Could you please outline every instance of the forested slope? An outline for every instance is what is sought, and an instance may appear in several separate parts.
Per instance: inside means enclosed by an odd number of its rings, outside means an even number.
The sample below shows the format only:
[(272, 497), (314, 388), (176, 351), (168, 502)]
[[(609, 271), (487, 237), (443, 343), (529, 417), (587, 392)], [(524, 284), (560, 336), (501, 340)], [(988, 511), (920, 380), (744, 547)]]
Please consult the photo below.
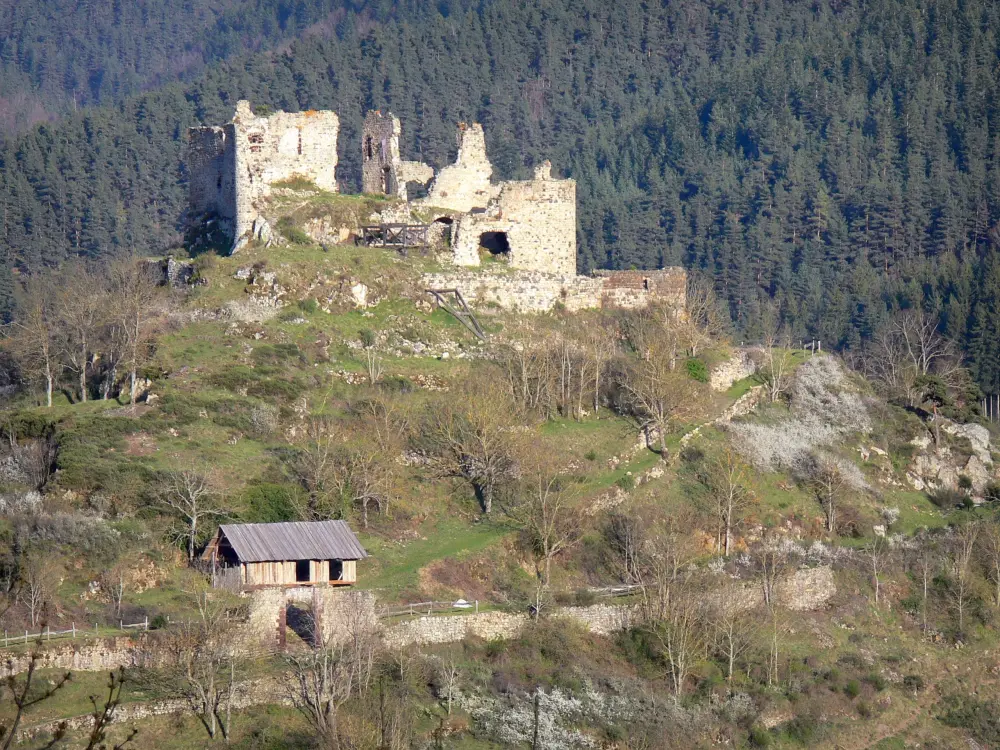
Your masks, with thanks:
[(40, 128), (9, 144), (0, 158), (0, 235), (14, 267), (30, 268), (78, 253), (97, 256), (128, 248), (155, 253), (178, 241), (185, 196), (184, 129), (195, 122), (225, 122), (237, 98), (282, 109), (333, 108), (341, 114), (341, 171), (347, 191), (357, 188), (359, 126), (366, 108), (390, 108), (403, 119), (406, 155), (440, 165), (452, 156), (454, 122), (472, 118), (484, 122), (491, 155), (501, 177), (517, 176), (543, 157), (579, 181), (580, 269), (678, 264), (711, 273), (746, 336), (758, 336), (763, 303), (772, 299), (795, 336), (818, 335), (828, 345), (856, 346), (878, 329), (891, 307), (923, 305), (942, 316), (942, 330), (965, 345), (980, 385), (1000, 391), (998, 224), (1000, 210), (1000, 135), (997, 103), (999, 6), (986, 0), (875, 0), (871, 3), (778, 1), (751, 6), (732, 0), (709, 5), (691, 0), (661, 4), (553, 0), (527, 5), (506, 0), (456, 0), (421, 9), (402, 8), (381, 24), (347, 12), (330, 32), (294, 43), (285, 51), (244, 57), (211, 67), (197, 79)]

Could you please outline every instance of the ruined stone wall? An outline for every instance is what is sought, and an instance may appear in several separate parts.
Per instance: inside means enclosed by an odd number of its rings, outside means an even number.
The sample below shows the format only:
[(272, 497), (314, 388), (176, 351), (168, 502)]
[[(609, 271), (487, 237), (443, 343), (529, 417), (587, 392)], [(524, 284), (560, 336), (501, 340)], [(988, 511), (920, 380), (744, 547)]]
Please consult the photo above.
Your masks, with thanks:
[(486, 154), (485, 138), (482, 126), (477, 123), (470, 124), (460, 123), (457, 134), (458, 152), (455, 163), (442, 168), (429, 187), (427, 197), (420, 202), (425, 206), (467, 213), (476, 208), (485, 208), (497, 192), (491, 181), (493, 168)]
[(247, 101), (239, 101), (232, 123), (219, 127), (191, 128), (188, 135), (189, 200), (192, 212), (197, 216), (210, 212), (231, 223), (231, 232), (237, 241), (251, 229), (259, 214), (261, 199), (269, 195), (275, 182), (295, 177), (306, 178), (323, 190), (336, 192), (337, 141), (340, 121), (334, 112), (277, 113), (266, 118), (254, 115)]
[(421, 281), (426, 288), (458, 288), (469, 304), (487, 310), (492, 306), (500, 309), (531, 313), (547, 312), (560, 302), (570, 311), (599, 307), (601, 284), (599, 280), (581, 276), (561, 276), (541, 272), (502, 270), (495, 271), (459, 271), (444, 273), (426, 274)]
[(572, 180), (552, 179), (550, 162), (546, 162), (536, 170), (534, 180), (501, 182), (499, 196), (481, 213), (471, 213), (460, 217), (456, 223), (453, 245), (453, 260), (457, 265), (475, 266), (480, 264), (479, 248), (485, 233), (503, 233), (509, 246), (509, 254), (506, 260), (512, 268), (568, 275), (576, 274), (576, 183)]
[(408, 200), (418, 197), (417, 193), (426, 192), (426, 185), (435, 177), (433, 168), (421, 162), (401, 159), (399, 143), (401, 132), (401, 121), (390, 113), (384, 114), (380, 111), (375, 110), (367, 112), (362, 131), (362, 192), (370, 194), (381, 194)]
[[(608, 278), (604, 276), (561, 275), (537, 271), (514, 270), (502, 267), (498, 270), (474, 270), (427, 274), (423, 278), (423, 284), (430, 288), (458, 288), (469, 303), (480, 308), (495, 307), (501, 309), (532, 313), (548, 312), (560, 303), (569, 311), (600, 308), (637, 308), (646, 306), (655, 300), (663, 300), (683, 310), (684, 295), (673, 294), (662, 297), (652, 290), (626, 288), (608, 291)], [(683, 269), (666, 269), (647, 273), (685, 276)]]
[(678, 266), (655, 270), (594, 271), (594, 276), (603, 279), (602, 307), (632, 309), (644, 307), (654, 301), (665, 303), (679, 310), (683, 310), (686, 306), (687, 272)]
[(235, 237), (240, 238), (250, 229), (258, 214), (261, 199), (268, 196), (274, 183), (295, 177), (302, 177), (311, 181), (320, 189), (336, 192), (337, 141), (339, 132), (339, 118), (333, 111), (279, 112), (267, 117), (254, 116), (247, 101), (239, 101), (234, 119), (235, 139), (236, 208)]
[(375, 598), (373, 592), (329, 586), (318, 586), (313, 588), (312, 595), (313, 614), (318, 626), (317, 638), (324, 643), (331, 643), (347, 637), (358, 628), (363, 631), (374, 630), (377, 626), (375, 611)]

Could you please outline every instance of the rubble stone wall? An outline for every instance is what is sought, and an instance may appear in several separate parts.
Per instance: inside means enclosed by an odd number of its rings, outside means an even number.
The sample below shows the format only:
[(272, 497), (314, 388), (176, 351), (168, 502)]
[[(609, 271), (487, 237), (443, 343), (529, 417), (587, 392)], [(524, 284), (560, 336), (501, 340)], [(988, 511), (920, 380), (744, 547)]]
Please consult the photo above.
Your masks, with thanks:
[(199, 215), (212, 211), (233, 223), (233, 233), (237, 240), (246, 234), (259, 214), (261, 199), (269, 195), (275, 182), (295, 177), (308, 179), (321, 189), (336, 192), (337, 141), (339, 132), (339, 118), (333, 111), (279, 112), (266, 117), (254, 115), (248, 101), (240, 100), (231, 124), (221, 127), (193, 128), (189, 130), (188, 166), (190, 173), (189, 199), (193, 212)]
[[(458, 288), (470, 305), (485, 309), (494, 308), (532, 313), (548, 312), (560, 303), (569, 311), (600, 308), (637, 308), (646, 306), (655, 300), (663, 300), (682, 309), (685, 301), (684, 293), (676, 293), (661, 297), (656, 292), (657, 287), (646, 289), (627, 289), (624, 293), (608, 292), (608, 276), (563, 275), (543, 272), (503, 268), (499, 270), (473, 270), (428, 274), (423, 277), (423, 285), (428, 288)], [(648, 273), (686, 277), (684, 269), (667, 269)]]
[(455, 163), (442, 168), (430, 185), (427, 197), (421, 201), (424, 206), (466, 213), (476, 208), (484, 209), (496, 194), (496, 189), (491, 182), (493, 168), (486, 154), (485, 138), (482, 126), (477, 123), (470, 124), (460, 123), (457, 132), (458, 151)]
[(476, 266), (480, 264), (479, 249), (484, 232), (503, 232), (509, 247), (508, 264), (514, 268), (567, 275), (576, 274), (576, 184), (574, 180), (552, 179), (550, 162), (546, 162), (536, 170), (534, 180), (501, 182), (498, 197), (481, 213), (468, 213), (457, 221), (453, 244), (453, 260), (457, 265)]

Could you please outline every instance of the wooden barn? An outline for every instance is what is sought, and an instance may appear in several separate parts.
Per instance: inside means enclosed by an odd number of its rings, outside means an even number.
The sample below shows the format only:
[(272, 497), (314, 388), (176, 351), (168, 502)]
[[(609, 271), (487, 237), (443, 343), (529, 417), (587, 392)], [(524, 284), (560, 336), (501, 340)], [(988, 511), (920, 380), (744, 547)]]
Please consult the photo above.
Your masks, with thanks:
[(345, 521), (328, 521), (244, 524), (223, 524), (205, 550), (201, 558), (210, 563), (216, 585), (242, 588), (280, 586), (351, 585), (357, 581), (356, 561), (367, 557), (367, 553)]

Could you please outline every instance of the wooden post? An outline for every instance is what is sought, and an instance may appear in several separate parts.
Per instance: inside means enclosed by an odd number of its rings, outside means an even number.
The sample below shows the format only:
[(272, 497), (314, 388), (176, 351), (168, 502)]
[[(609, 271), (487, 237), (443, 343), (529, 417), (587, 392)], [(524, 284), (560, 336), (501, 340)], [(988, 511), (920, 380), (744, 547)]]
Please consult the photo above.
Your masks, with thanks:
[(95, 638), (99, 638), (99, 634), (98, 625), (95, 621)]
[(73, 622), (72, 625), (72, 636), (75, 640), (76, 636), (76, 633), (75, 622)]
[(148, 614), (146, 614), (144, 620), (144, 630), (148, 631), (149, 629), (149, 625)]
[(4, 638), (5, 644), (4, 642), (5, 649), (8, 645), (8, 632), (5, 628), (4, 634)]
[(475, 600), (475, 611), (477, 615), (479, 612), (479, 601), (477, 600)]
[(47, 623), (46, 628), (46, 640), (51, 640), (51, 629), (49, 625)]

